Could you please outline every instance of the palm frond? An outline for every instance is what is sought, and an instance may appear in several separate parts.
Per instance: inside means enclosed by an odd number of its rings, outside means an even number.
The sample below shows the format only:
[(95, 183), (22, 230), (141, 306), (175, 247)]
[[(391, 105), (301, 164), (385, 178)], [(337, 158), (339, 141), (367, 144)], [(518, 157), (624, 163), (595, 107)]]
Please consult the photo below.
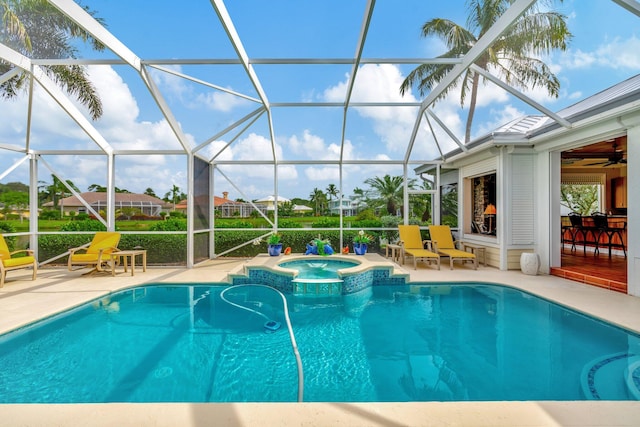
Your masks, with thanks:
[(51, 72), (50, 76), (60, 85), (64, 87), (69, 94), (77, 98), (81, 103), (87, 107), (90, 113), (91, 117), (95, 120), (103, 114), (102, 103), (96, 89), (89, 79), (83, 67), (75, 65), (72, 66), (53, 66), (44, 68)]

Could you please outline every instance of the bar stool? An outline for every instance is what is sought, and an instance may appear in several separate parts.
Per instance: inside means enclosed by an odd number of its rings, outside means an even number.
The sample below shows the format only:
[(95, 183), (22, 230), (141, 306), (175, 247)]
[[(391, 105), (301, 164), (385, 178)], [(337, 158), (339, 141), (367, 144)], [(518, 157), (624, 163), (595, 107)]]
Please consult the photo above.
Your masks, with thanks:
[[(581, 214), (574, 212), (568, 214), (571, 224), (571, 226), (567, 229), (570, 234), (570, 240), (567, 241), (567, 243), (571, 243), (571, 252), (576, 251), (576, 244), (582, 244), (583, 246), (584, 255), (586, 256), (586, 235), (587, 231), (583, 224), (583, 219)], [(579, 234), (582, 238), (582, 240), (578, 240)]]
[[(596, 247), (594, 255), (598, 255), (600, 246), (606, 246), (609, 250), (609, 257), (611, 257), (611, 251), (613, 247), (618, 247), (623, 249), (625, 259), (627, 256), (622, 233), (626, 228), (627, 223), (625, 221), (622, 227), (614, 227), (610, 226), (608, 218), (606, 214), (599, 212), (594, 212), (592, 215), (594, 221), (595, 239)], [(613, 243), (613, 237), (615, 236), (619, 237), (620, 243)], [(601, 238), (603, 235), (607, 237), (605, 242), (601, 242)]]

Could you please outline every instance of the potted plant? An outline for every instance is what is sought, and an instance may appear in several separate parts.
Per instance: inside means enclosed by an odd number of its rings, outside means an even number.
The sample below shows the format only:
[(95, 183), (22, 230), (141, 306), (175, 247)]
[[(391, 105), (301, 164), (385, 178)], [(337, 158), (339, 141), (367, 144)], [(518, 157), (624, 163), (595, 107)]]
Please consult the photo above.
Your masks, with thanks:
[(279, 256), (281, 253), (283, 245), (281, 241), (281, 235), (278, 233), (272, 233), (269, 237), (267, 241), (268, 245), (268, 252), (270, 256)]
[(362, 255), (366, 254), (369, 243), (374, 239), (373, 236), (367, 234), (361, 229), (356, 236), (353, 241), (353, 245), (354, 251), (356, 255)]

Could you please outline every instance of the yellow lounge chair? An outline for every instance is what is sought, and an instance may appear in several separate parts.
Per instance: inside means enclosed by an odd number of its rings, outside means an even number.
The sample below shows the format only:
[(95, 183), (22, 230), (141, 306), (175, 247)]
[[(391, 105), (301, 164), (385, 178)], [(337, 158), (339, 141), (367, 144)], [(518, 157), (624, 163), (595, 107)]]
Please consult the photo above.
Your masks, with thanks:
[(419, 225), (399, 225), (400, 244), (404, 255), (409, 255), (413, 257), (414, 265), (414, 269), (417, 269), (417, 259), (419, 258), (429, 263), (435, 262), (439, 271), (440, 268), (440, 256), (436, 253), (430, 250), (424, 249), (424, 244), (430, 242), (426, 240), (423, 241), (420, 232)]
[[(0, 235), (0, 287), (3, 287), (7, 271), (31, 267), (33, 268), (32, 280), (36, 279), (38, 263), (33, 255), (33, 250), (19, 250), (10, 252), (3, 235)], [(16, 257), (12, 256), (22, 252), (26, 252), (27, 256)]]
[(453, 269), (453, 264), (456, 260), (464, 262), (472, 262), (476, 270), (478, 266), (478, 261), (475, 254), (463, 250), (457, 249), (456, 244), (453, 239), (449, 225), (431, 225), (429, 228), (430, 236), (433, 247), (436, 252), (442, 256), (446, 256), (450, 258), (450, 268)]
[(111, 253), (118, 251), (117, 247), (121, 236), (119, 232), (96, 232), (95, 236), (88, 247), (85, 246), (69, 249), (68, 267), (69, 271), (73, 271), (73, 265), (79, 265), (83, 267), (92, 266), (93, 268), (90, 273), (97, 271), (99, 272), (104, 270), (103, 266), (112, 262)]

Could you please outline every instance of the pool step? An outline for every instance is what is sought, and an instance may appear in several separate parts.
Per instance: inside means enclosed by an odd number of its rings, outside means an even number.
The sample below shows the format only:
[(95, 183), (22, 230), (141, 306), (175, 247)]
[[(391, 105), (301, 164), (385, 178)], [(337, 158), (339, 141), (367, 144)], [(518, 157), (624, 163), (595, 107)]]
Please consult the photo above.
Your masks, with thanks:
[(292, 279), (293, 291), (294, 296), (301, 296), (310, 297), (314, 296), (318, 297), (335, 296), (342, 296), (342, 286), (343, 280), (334, 278), (328, 279), (313, 279), (297, 278), (293, 280)]
[(581, 378), (583, 393), (587, 399), (594, 400), (640, 400), (640, 356), (634, 354), (621, 352), (608, 355), (595, 359), (586, 365), (583, 370)]

